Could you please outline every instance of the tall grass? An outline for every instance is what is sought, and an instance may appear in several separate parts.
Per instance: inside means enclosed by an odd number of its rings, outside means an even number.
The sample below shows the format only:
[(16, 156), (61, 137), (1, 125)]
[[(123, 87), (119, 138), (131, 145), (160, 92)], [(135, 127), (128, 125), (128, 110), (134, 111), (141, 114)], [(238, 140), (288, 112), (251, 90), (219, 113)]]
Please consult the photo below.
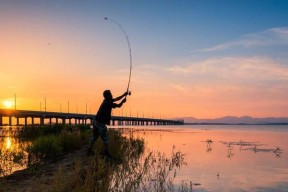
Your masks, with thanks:
[[(48, 135), (46, 131), (44, 135), (42, 135), (33, 141), (27, 149), (29, 153), (29, 164), (31, 165), (40, 162), (44, 160), (55, 160), (67, 153), (77, 149), (81, 148), (83, 144), (87, 143), (88, 139), (87, 133), (83, 132), (86, 128), (82, 126), (80, 127), (76, 126), (72, 127), (68, 126), (64, 126), (58, 127), (51, 129), (55, 131), (50, 131)], [(60, 133), (56, 134), (60, 129), (61, 131)]]
[(51, 134), (55, 135), (59, 134), (63, 131), (69, 132), (73, 132), (76, 130), (83, 132), (89, 130), (89, 125), (78, 125), (72, 126), (64, 124), (57, 124), (50, 126), (51, 125), (38, 126), (40, 125), (25, 126), (19, 130), (18, 135), (19, 137), (23, 139), (27, 139), (31, 140), (36, 139), (41, 136), (47, 135), (51, 135)]
[[(84, 161), (80, 159), (78, 163), (74, 166), (74, 171), (68, 175), (64, 171), (60, 170), (55, 177), (50, 191), (57, 191), (94, 192), (99, 191), (104, 192), (109, 191), (122, 191), (126, 192), (135, 191), (160, 191), (175, 191), (177, 187), (174, 186), (173, 182), (177, 174), (177, 170), (183, 165), (185, 165), (184, 156), (180, 151), (176, 152), (174, 147), (171, 151), (171, 156), (168, 157), (162, 153), (149, 151), (145, 147), (144, 141), (131, 135), (127, 138), (121, 135), (119, 131), (113, 130), (109, 130), (110, 140), (110, 150), (113, 156), (112, 159), (103, 158), (100, 154), (101, 148), (101, 144), (95, 145), (96, 155), (93, 157), (88, 158)], [(179, 190), (182, 191), (186, 191), (191, 190), (183, 184)]]

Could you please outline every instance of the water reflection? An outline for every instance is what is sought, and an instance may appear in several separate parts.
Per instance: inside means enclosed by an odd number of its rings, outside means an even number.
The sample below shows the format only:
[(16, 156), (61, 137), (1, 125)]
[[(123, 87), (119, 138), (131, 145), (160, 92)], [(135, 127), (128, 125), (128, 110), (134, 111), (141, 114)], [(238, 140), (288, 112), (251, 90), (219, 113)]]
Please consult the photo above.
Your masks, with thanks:
[(0, 149), (1, 147), (0, 154), (0, 177), (9, 175), (10, 174), (15, 171), (25, 169), (27, 166), (28, 153), (25, 150), (27, 146), (28, 142), (23, 142), (21, 141), (17, 138), (9, 136), (4, 136), (6, 137), (0, 137)]
[(189, 187), (189, 181), (193, 183), (200, 183), (200, 186), (193, 185), (193, 191), (228, 191), (272, 191), (287, 191), (288, 185), (287, 181), (288, 169), (288, 157), (287, 153), (288, 147), (288, 128), (268, 127), (256, 126), (243, 127), (227, 126), (223, 128), (220, 126), (212, 127), (214, 126), (190, 126), (186, 128), (178, 127), (154, 131), (155, 127), (147, 128), (144, 135), (139, 129), (135, 132), (139, 137), (143, 137), (147, 143), (147, 147), (151, 149), (168, 153), (171, 146), (180, 147), (181, 152), (185, 154), (187, 166), (178, 172), (176, 181), (181, 186), (181, 181), (186, 181)]
[(239, 146), (239, 150), (242, 151), (251, 151), (255, 153), (255, 154), (263, 152), (264, 153), (272, 153), (276, 156), (274, 157), (280, 158), (282, 153), (282, 151), (280, 147), (270, 148), (262, 148), (267, 144), (262, 144), (258, 142), (248, 142), (240, 140), (239, 142), (229, 142), (221, 141), (219, 142), (227, 146), (227, 156), (230, 160), (234, 155), (233, 150), (233, 146)]
[(229, 144), (227, 146), (228, 151), (227, 154), (227, 158), (231, 159), (234, 155), (233, 150), (233, 145)]

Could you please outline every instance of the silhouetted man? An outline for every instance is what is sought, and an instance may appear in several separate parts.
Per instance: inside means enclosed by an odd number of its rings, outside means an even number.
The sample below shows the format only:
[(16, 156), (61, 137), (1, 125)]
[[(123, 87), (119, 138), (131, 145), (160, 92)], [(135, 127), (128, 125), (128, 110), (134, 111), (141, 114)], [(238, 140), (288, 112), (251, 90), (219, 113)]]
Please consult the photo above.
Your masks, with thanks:
[[(109, 148), (109, 139), (107, 131), (107, 126), (105, 125), (110, 125), (112, 109), (116, 108), (120, 108), (126, 101), (126, 96), (128, 95), (128, 91), (126, 92), (122, 95), (114, 99), (110, 91), (111, 90), (105, 90), (103, 93), (104, 99), (93, 121), (93, 135), (90, 140), (87, 155), (91, 155), (94, 153), (92, 149), (92, 148), (94, 144), (97, 140), (99, 136), (100, 136), (104, 144), (104, 154), (108, 157), (110, 157)], [(120, 100), (123, 99), (119, 104), (115, 103), (113, 103)]]

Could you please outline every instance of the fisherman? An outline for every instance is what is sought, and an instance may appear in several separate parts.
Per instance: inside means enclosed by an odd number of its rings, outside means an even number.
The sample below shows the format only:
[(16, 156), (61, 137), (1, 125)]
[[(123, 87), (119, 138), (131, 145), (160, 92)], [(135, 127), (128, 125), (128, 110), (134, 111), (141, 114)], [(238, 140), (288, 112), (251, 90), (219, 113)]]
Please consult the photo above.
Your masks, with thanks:
[[(94, 119), (93, 120), (93, 135), (90, 140), (88, 149), (87, 154), (89, 156), (94, 154), (92, 148), (94, 144), (97, 140), (100, 135), (104, 145), (104, 155), (109, 158), (111, 157), (110, 153), (109, 152), (109, 139), (107, 131), (107, 126), (105, 125), (110, 125), (112, 108), (120, 108), (126, 101), (126, 97), (129, 93), (130, 96), (130, 92), (126, 91), (125, 93), (118, 97), (114, 98), (113, 97), (110, 90), (105, 90), (103, 93), (104, 99)], [(117, 104), (118, 103), (113, 103), (120, 100), (121, 100), (121, 102)]]

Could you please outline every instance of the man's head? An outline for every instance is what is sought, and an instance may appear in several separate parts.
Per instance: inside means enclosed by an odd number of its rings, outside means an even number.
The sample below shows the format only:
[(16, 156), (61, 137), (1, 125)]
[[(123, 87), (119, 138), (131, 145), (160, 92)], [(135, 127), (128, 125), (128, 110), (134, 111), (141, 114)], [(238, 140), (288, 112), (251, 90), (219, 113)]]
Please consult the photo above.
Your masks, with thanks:
[(113, 98), (110, 90), (105, 90), (103, 93), (104, 98), (107, 99), (112, 99)]

